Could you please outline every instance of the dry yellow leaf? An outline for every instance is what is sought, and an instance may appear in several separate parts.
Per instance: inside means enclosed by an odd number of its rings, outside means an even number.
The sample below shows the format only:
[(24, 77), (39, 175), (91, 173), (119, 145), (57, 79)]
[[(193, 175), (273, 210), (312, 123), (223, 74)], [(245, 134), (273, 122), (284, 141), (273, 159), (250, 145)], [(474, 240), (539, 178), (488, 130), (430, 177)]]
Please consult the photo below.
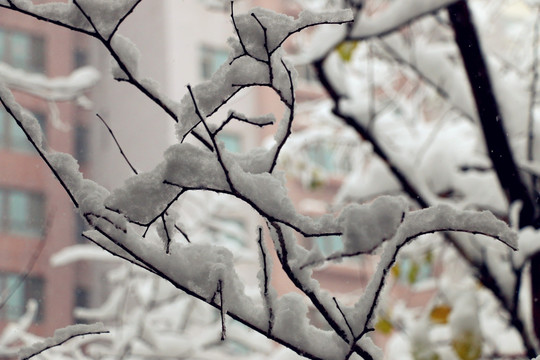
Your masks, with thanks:
[(399, 278), (401, 272), (400, 268), (398, 264), (395, 264), (391, 269), (391, 273), (395, 278)]
[(358, 44), (358, 41), (344, 41), (339, 44), (336, 49), (339, 55), (344, 62), (348, 62), (352, 59), (352, 55)]
[(430, 319), (433, 323), (438, 324), (447, 324), (449, 315), (451, 312), (451, 307), (445, 304), (441, 304), (441, 305), (436, 306), (431, 310), (430, 315)]
[(459, 359), (464, 360), (476, 360), (480, 358), (482, 354), (482, 341), (480, 337), (469, 331), (461, 333), (452, 340), (452, 347)]
[(379, 317), (375, 325), (375, 330), (381, 333), (386, 335), (390, 334), (393, 330), (393, 325), (391, 321), (386, 315)]

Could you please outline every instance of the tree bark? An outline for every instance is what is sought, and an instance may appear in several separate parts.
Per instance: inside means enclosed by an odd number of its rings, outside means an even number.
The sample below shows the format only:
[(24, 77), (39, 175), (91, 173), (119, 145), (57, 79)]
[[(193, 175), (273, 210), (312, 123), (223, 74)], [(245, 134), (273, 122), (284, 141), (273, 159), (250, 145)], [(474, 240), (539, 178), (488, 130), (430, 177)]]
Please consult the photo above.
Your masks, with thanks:
[[(509, 202), (521, 201), (523, 206), (520, 215), (520, 228), (536, 224), (536, 216), (537, 210), (530, 192), (516, 165), (504, 127), (504, 122), (493, 90), (487, 65), (482, 51), (477, 33), (466, 1), (459, 1), (449, 6), (448, 11), (456, 42), (459, 48), (475, 101), (488, 153), (502, 188), (506, 195)], [(535, 255), (531, 261), (531, 278), (534, 327), (537, 338), (540, 338), (540, 282), (540, 255)], [(536, 356), (533, 349), (528, 349), (528, 356), (532, 357)]]

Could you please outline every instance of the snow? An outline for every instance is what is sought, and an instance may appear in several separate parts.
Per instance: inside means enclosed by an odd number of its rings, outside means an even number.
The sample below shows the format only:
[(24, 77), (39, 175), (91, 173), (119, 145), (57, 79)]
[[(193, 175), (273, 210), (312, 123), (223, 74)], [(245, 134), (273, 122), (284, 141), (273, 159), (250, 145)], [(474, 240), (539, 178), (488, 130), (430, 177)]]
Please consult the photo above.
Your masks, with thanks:
[[(470, 246), (482, 249), (477, 257), (500, 286), (507, 300), (511, 300), (516, 284), (509, 262), (504, 262), (507, 250), (522, 247), (512, 257), (516, 266), (523, 266), (538, 249), (536, 230), (522, 229), (519, 236), (489, 212), (463, 211), (472, 202), (479, 206), (495, 204), (502, 211), (507, 205), (499, 192), (489, 199), (482, 190), (495, 183), (494, 177), (455, 175), (455, 170), (469, 160), (478, 144), (476, 136), (460, 128), (454, 134), (444, 128), (427, 148), (412, 145), (419, 163), (407, 159), (408, 155), (400, 153), (412, 140), (399, 132), (407, 126), (393, 128), (395, 136), (388, 149), (390, 162), (402, 164), (400, 168), (409, 179), (418, 180), (419, 192), (434, 204), (453, 201), (437, 198), (437, 194), (463, 185), (465, 201), (413, 211), (405, 197), (378, 196), (378, 192), (398, 188), (383, 169), (383, 161), (365, 162), (346, 183), (336, 204), (354, 199), (358, 191), (370, 190), (371, 204), (349, 204), (338, 213), (312, 218), (298, 212), (288, 194), (285, 174), (273, 168), (284, 146), (289, 139), (296, 108), (294, 89), (296, 74), (281, 45), (288, 37), (304, 28), (320, 24), (341, 24), (352, 20), (351, 10), (317, 13), (305, 11), (295, 18), (259, 8), (233, 18), (240, 38), (229, 40), (231, 51), (227, 62), (220, 67), (211, 80), (195, 86), (177, 103), (160, 92), (158, 84), (148, 79), (139, 79), (139, 50), (129, 39), (115, 32), (119, 22), (138, 1), (79, 0), (66, 3), (34, 5), (29, 1), (15, 0), (14, 5), (89, 32), (96, 31), (111, 47), (128, 74), (116, 62), (113, 67), (113, 77), (138, 83), (178, 119), (176, 130), (179, 143), (170, 146), (154, 170), (133, 176), (111, 193), (93, 181), (84, 178), (74, 157), (62, 153), (44, 152), (44, 156), (92, 228), (84, 234), (100, 247), (167, 280), (171, 286), (162, 288), (154, 277), (139, 281), (132, 294), (141, 306), (128, 313), (134, 326), (114, 333), (117, 349), (135, 348), (142, 353), (188, 356), (215, 340), (220, 328), (199, 330), (197, 342), (191, 344), (170, 334), (159, 333), (163, 316), (148, 313), (147, 308), (181, 290), (218, 308), (238, 320), (302, 353), (323, 359), (344, 359), (350, 348), (349, 321), (354, 335), (362, 333), (370, 327), (390, 269), (402, 247), (421, 235), (444, 231), (456, 231), (493, 237), (501, 243), (496, 249), (486, 246), (487, 239), (471, 240)], [(200, 234), (195, 242), (178, 241), (174, 224), (181, 225), (187, 216), (176, 208), (176, 201), (197, 192), (217, 192), (241, 200), (267, 222), (274, 244), (273, 249), (261, 244), (260, 262), (267, 264), (258, 273), (260, 293), (253, 297), (238, 271), (239, 250), (207, 232)], [(286, 110), (275, 131), (273, 144), (238, 156), (227, 152), (221, 145), (211, 150), (183, 141), (195, 128), (225, 106), (241, 89), (254, 86), (270, 87), (279, 97)], [(302, 268), (306, 261), (319, 260), (322, 254), (315, 248), (311, 253), (298, 243), (297, 233), (313, 236), (342, 235), (345, 255), (381, 251), (379, 264), (364, 292), (352, 307), (337, 308), (330, 293), (321, 290), (310, 269)], [(388, 37), (385, 49), (394, 56), (418, 67), (422, 77), (443, 92), (463, 116), (476, 119), (474, 106), (462, 72), (454, 65), (455, 50), (419, 42), (413, 55), (400, 38)], [(357, 39), (382, 35), (422, 15), (454, 2), (449, 0), (391, 2), (386, 9), (371, 17), (362, 12), (353, 29), (352, 37)], [(369, 100), (352, 79), (354, 73), (335, 52), (327, 58), (323, 68), (340, 94), (349, 96), (338, 104), (340, 110), (355, 117), (360, 125), (369, 127)], [(50, 80), (0, 67), (0, 75), (13, 82), (26, 81), (26, 85), (52, 100), (82, 92), (97, 82), (97, 74), (90, 69), (82, 69), (66, 78)], [(468, 291), (451, 298), (453, 307), (450, 323), (453, 337), (459, 341), (481, 341), (476, 294)], [(27, 357), (85, 333), (106, 331), (102, 324), (72, 326), (59, 330), (53, 337), (21, 350), (21, 357)], [(118, 287), (101, 307), (76, 310), (77, 315), (89, 319), (115, 320), (126, 295), (125, 288)], [(36, 120), (18, 105), (7, 88), (1, 86), (0, 97), (42, 151), (41, 131)], [(270, 285), (271, 250), (275, 250), (284, 269), (302, 295), (291, 293), (279, 297)], [(75, 246), (56, 255), (51, 261), (57, 266), (84, 259), (110, 259), (93, 247)], [(304, 57), (311, 59), (327, 55), (343, 38), (347, 26), (333, 25), (318, 35), (326, 44), (321, 50), (308, 52)], [(322, 330), (309, 323), (308, 297), (311, 304), (319, 309), (333, 330)], [(375, 127), (394, 125), (417, 114), (412, 105), (390, 121), (383, 118)], [(191, 310), (184, 301), (175, 299), (163, 309), (169, 313), (187, 314)], [(356, 344), (379, 360), (383, 355), (365, 335)], [(120, 269), (107, 278), (117, 285), (130, 280), (130, 270)], [(467, 146), (448, 156), (444, 153), (462, 135), (467, 134)], [(272, 115), (250, 118), (238, 114), (253, 125), (264, 125), (275, 122)], [(214, 221), (205, 225), (212, 231), (238, 232)], [(244, 330), (232, 330), (231, 335), (239, 341), (244, 335)], [(422, 178), (415, 171), (418, 166), (431, 172)], [(19, 326), (28, 328), (29, 314)], [(213, 140), (214, 134), (208, 130), (203, 136)], [(104, 349), (95, 343), (95, 355)], [(167, 321), (177, 325), (179, 320), (169, 317)], [(505, 107), (503, 111), (517, 111), (512, 107)]]
[(291, 293), (282, 296), (278, 301), (275, 308), (276, 318), (274, 327), (275, 333), (280, 334), (287, 335), (290, 341), (301, 349), (308, 350), (325, 359), (343, 359), (347, 348), (339, 345), (343, 342), (338, 339), (336, 335), (329, 336), (332, 332), (325, 332), (310, 325), (306, 316), (308, 310), (303, 299), (299, 294)]
[(540, 240), (539, 242), (540, 232), (537, 230), (530, 226), (528, 226), (521, 229), (520, 228), (518, 242), (519, 246), (518, 251), (512, 253), (513, 258), (515, 266), (522, 267), (528, 259), (532, 256), (540, 251)]
[(345, 208), (339, 216), (338, 221), (343, 230), (344, 248), (344, 253), (369, 253), (381, 245), (383, 241), (392, 238), (406, 213), (409, 206), (408, 201), (404, 198), (386, 196), (382, 196), (375, 199), (372, 203), (364, 205), (353, 204)]
[(71, 155), (64, 153), (56, 152), (58, 153), (50, 153), (46, 155), (47, 159), (71, 192), (73, 193), (80, 188), (83, 180), (83, 178), (79, 170), (79, 166), (76, 160)]
[(390, 48), (396, 57), (414, 66), (420, 75), (442, 91), (454, 107), (460, 110), (463, 114), (471, 119), (476, 120), (478, 115), (477, 114), (470, 88), (463, 68), (455, 66), (451, 58), (457, 56), (457, 49), (453, 47), (449, 48), (442, 48), (431, 44), (427, 44), (416, 46), (411, 50), (407, 45), (402, 38), (396, 35), (390, 35), (383, 40), (383, 43)]
[(77, 2), (91, 20), (93, 25), (97, 28), (99, 34), (105, 38), (109, 38), (113, 32), (121, 18), (136, 4), (138, 0), (119, 0), (115, 1), (101, 0), (77, 0)]
[(49, 78), (37, 73), (28, 73), (23, 70), (12, 67), (4, 63), (0, 63), (0, 80), (4, 82), (8, 88), (24, 91), (41, 97), (51, 101), (66, 101), (80, 96), (86, 91), (93, 87), (98, 81), (100, 77), (99, 71), (92, 67), (82, 67), (73, 71), (69, 76), (63, 77)]
[(458, 0), (409, 0), (407, 1), (401, 1), (392, 3), (383, 10), (371, 16), (367, 15), (366, 12), (361, 12), (360, 18), (355, 20), (355, 24), (351, 33), (352, 38), (359, 39), (375, 36), (385, 35), (390, 32), (395, 30), (413, 20), (426, 14), (440, 10), (457, 1)]
[(93, 324), (82, 324), (72, 325), (56, 330), (53, 337), (47, 338), (41, 342), (22, 348), (19, 352), (19, 359), (28, 359), (48, 349), (59, 345), (74, 337), (94, 333), (102, 333), (107, 331), (105, 327), (102, 323), (97, 323)]
[(140, 55), (140, 53), (135, 44), (127, 38), (119, 34), (115, 34), (111, 42), (111, 46), (118, 56), (119, 60), (129, 73), (126, 74), (116, 59), (112, 59), (112, 73), (114, 78), (126, 80), (131, 77), (138, 78), (138, 66)]
[(456, 342), (470, 343), (472, 347), (467, 350), (469, 351), (478, 351), (478, 347), (482, 347), (482, 334), (479, 324), (477, 299), (472, 291), (466, 291), (459, 296), (453, 305), (449, 320), (452, 333), (453, 341)]
[(333, 50), (342, 40), (346, 34), (346, 27), (328, 26), (321, 26), (314, 29), (313, 34), (308, 44), (300, 50), (300, 54), (291, 57), (296, 64), (307, 64), (322, 58)]
[(80, 261), (86, 260), (93, 261), (110, 261), (114, 259), (110, 254), (97, 247), (93, 245), (87, 244), (77, 244), (79, 245), (74, 245), (64, 248), (58, 252), (55, 253), (50, 259), (50, 264), (55, 267), (63, 266)]
[(113, 320), (118, 317), (118, 313), (122, 306), (124, 302), (124, 297), (122, 289), (116, 288), (109, 293), (107, 299), (101, 306), (92, 309), (78, 307), (74, 309), (74, 314), (77, 318), (86, 320), (87, 321), (109, 321)]
[[(243, 39), (248, 53), (260, 59), (268, 59), (267, 50), (271, 53), (275, 51), (283, 42), (288, 37), (301, 29), (323, 23), (344, 23), (352, 20), (352, 12), (349, 10), (342, 10), (330, 12), (312, 12), (307, 10), (300, 13), (297, 19), (283, 14), (277, 14), (269, 10), (261, 8), (255, 8), (248, 14), (236, 16), (235, 19), (240, 37)], [(266, 42), (265, 39), (265, 32), (262, 25), (268, 30), (266, 34)]]

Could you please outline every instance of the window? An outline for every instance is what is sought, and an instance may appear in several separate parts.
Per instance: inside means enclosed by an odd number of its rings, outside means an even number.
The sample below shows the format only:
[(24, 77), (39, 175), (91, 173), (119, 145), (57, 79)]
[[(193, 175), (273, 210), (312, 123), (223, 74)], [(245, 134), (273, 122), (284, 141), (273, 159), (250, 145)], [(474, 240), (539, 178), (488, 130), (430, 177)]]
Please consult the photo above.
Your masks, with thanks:
[[(89, 291), (86, 287), (77, 286), (74, 291), (75, 307), (78, 308), (88, 308), (90, 304), (89, 299)], [(78, 318), (77, 316), (77, 312), (75, 312), (76, 320), (77, 323), (83, 324), (90, 323), (88, 319), (82, 318)]]
[[(0, 149), (8, 149), (19, 152), (33, 152), (34, 148), (22, 130), (8, 113), (4, 109), (0, 109)], [(41, 113), (34, 113), (34, 115), (38, 121), (44, 134), (46, 134), (46, 125), (45, 116)]]
[(75, 306), (78, 307), (88, 307), (89, 305), (89, 293), (87, 289), (83, 287), (77, 286), (75, 289)]
[(213, 48), (207, 46), (203, 46), (200, 51), (200, 55), (201, 77), (204, 79), (209, 79), (228, 58), (228, 53), (226, 50)]
[(316, 83), (318, 80), (317, 74), (315, 72), (313, 68), (310, 64), (303, 64), (301, 65), (296, 65), (295, 67), (297, 71), (299, 80), (303, 81), (307, 83)]
[(42, 195), (35, 193), (13, 190), (0, 189), (0, 230), (1, 232), (14, 234), (33, 237), (38, 237), (42, 235), (45, 221), (45, 213), (44, 200)]
[(320, 141), (313, 142), (306, 145), (306, 153), (309, 161), (328, 172), (337, 174), (348, 173), (351, 169), (350, 157), (351, 148), (347, 148), (347, 144), (333, 144)]
[(412, 285), (417, 283), (428, 279), (432, 277), (433, 268), (431, 260), (427, 259), (415, 260), (410, 258), (404, 257), (405, 258), (400, 258), (394, 266), (392, 272), (398, 279), (401, 283), (406, 284)]
[(334, 253), (344, 250), (344, 245), (342, 240), (340, 236), (336, 235), (331, 235), (333, 236), (317, 237), (313, 239), (315, 245), (317, 245), (321, 252), (324, 256), (328, 256)]
[(307, 153), (310, 160), (314, 163), (318, 165), (322, 168), (328, 171), (335, 171), (335, 165), (333, 159), (332, 149), (327, 144), (321, 143), (312, 143), (307, 146)]
[(22, 69), (31, 72), (44, 72), (45, 68), (45, 61), (44, 42), (42, 38), (30, 35), (23, 32), (0, 29), (0, 60), (14, 67)]
[(76, 69), (88, 65), (88, 55), (86, 51), (82, 49), (78, 48), (74, 50), (73, 55), (74, 68)]
[(220, 132), (217, 136), (217, 140), (223, 142), (224, 145), (226, 150), (236, 153), (241, 152), (242, 149), (241, 138), (239, 135), (235, 134)]
[(209, 229), (213, 236), (220, 242), (227, 245), (235, 247), (245, 247), (246, 225), (241, 219), (233, 218), (216, 217), (209, 225)]
[(27, 303), (31, 299), (35, 299), (38, 303), (38, 310), (34, 322), (41, 322), (43, 319), (43, 308), (42, 303), (44, 291), (44, 279), (36, 277), (28, 277), (24, 280), (21, 275), (12, 273), (0, 273), (0, 285), (2, 300), (6, 302), (0, 309), (0, 319), (10, 321), (18, 320), (25, 312)]
[(83, 164), (87, 162), (89, 154), (88, 151), (88, 129), (84, 126), (79, 124), (75, 128), (74, 133), (75, 131), (75, 155), (80, 164)]
[(85, 221), (79, 214), (75, 214), (75, 240), (77, 244), (83, 244), (87, 243), (87, 239), (81, 235), (83, 232), (89, 229), (89, 228)]

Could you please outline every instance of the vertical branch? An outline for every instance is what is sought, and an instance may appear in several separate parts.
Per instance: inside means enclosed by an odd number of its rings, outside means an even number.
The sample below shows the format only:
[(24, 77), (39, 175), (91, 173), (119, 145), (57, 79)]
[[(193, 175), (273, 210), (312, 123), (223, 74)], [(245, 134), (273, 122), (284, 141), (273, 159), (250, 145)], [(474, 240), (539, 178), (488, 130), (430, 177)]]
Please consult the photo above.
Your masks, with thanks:
[[(528, 160), (532, 161), (534, 156), (533, 152), (534, 142), (534, 106), (536, 99), (536, 87), (538, 80), (538, 46), (540, 35), (540, 6), (538, 6), (536, 10), (537, 10), (537, 14), (534, 26), (532, 45), (533, 57), (531, 68), (533, 76), (531, 81), (530, 88), (530, 101), (529, 108), (528, 131), (527, 156)], [(534, 185), (534, 178), (533, 183)]]
[(291, 93), (291, 98), (289, 103), (286, 99), (280, 92), (276, 90), (282, 99), (283, 102), (289, 110), (289, 115), (287, 119), (287, 129), (285, 133), (281, 139), (274, 139), (278, 142), (276, 147), (275, 152), (273, 159), (272, 164), (269, 170), (270, 174), (272, 172), (277, 164), (277, 160), (281, 150), (291, 133), (292, 129), (292, 123), (294, 119), (295, 113), (296, 99), (295, 94), (294, 83), (292, 78), (292, 74), (290, 70), (282, 58), (281, 63), (285, 70), (287, 74), (290, 86), (289, 89)]
[[(277, 237), (275, 246), (278, 251), (278, 255), (282, 268), (293, 284), (309, 298), (311, 302), (334, 331), (341, 339), (352, 347), (354, 351), (367, 360), (373, 360), (373, 357), (366, 351), (356, 344), (355, 339), (351, 339), (336, 319), (332, 315), (321, 298), (311, 289), (303, 284), (289, 263), (289, 254), (285, 237), (285, 235), (280, 224), (271, 221), (269, 224), (275, 232)], [(367, 330), (360, 335), (366, 334)]]
[(269, 71), (269, 81), (272, 86), (273, 82), (273, 71), (271, 61), (271, 54), (269, 50), (268, 43), (268, 38), (267, 29), (261, 22), (258, 18), (255, 13), (251, 13), (251, 15), (257, 22), (261, 28), (263, 32), (264, 40), (264, 47), (267, 54), (267, 60), (265, 61), (268, 65)]
[(221, 334), (221, 341), (224, 341), (226, 338), (226, 326), (225, 319), (226, 311), (224, 307), (223, 287), (223, 283), (221, 279), (218, 282), (218, 286), (217, 291), (219, 292), (220, 298), (220, 309), (221, 325), (222, 329)]
[[(467, 74), (475, 101), (487, 148), (487, 152), (490, 158), (502, 188), (505, 192), (510, 203), (521, 200), (523, 206), (520, 216), (520, 228), (530, 225), (538, 225), (536, 217), (538, 212), (522, 177), (517, 168), (504, 128), (503, 120), (495, 96), (476, 30), (466, 1), (460, 1), (448, 7), (449, 17)], [(532, 312), (536, 337), (540, 339), (540, 255), (536, 254), (531, 259)], [(532, 358), (536, 356), (536, 352), (530, 344), (526, 344), (528, 356)]]
[(271, 275), (269, 267), (267, 261), (269, 260), (267, 255), (267, 251), (266, 247), (264, 243), (263, 234), (263, 230), (260, 225), (258, 228), (258, 243), (260, 251), (262, 265), (263, 277), (263, 292), (264, 302), (266, 307), (268, 311), (268, 333), (271, 334), (273, 329), (274, 317), (272, 302), (269, 291), (270, 291), (270, 279)]
[(367, 66), (367, 78), (369, 90), (369, 112), (368, 129), (372, 129), (374, 124), (376, 108), (375, 110), (375, 80), (373, 52), (372, 46), (371, 42), (366, 45), (368, 46), (367, 61), (366, 68)]
[(236, 23), (236, 21), (234, 15), (234, 1), (232, 0), (230, 2), (230, 14), (231, 20), (237, 36), (238, 38), (243, 51), (243, 55), (246, 55), (251, 56), (248, 52), (241, 36), (240, 35), (239, 29)]
[(193, 103), (196, 113), (211, 139), (211, 141), (216, 153), (217, 159), (221, 166), (224, 172), (226, 179), (231, 191), (234, 191), (234, 186), (230, 178), (228, 169), (226, 167), (221, 155), (221, 152), (216, 142), (215, 137), (209, 128), (202, 113), (200, 111), (197, 103), (192, 89), (189, 84), (187, 87)]
[(454, 31), (455, 39), (460, 51), (464, 66), (466, 70), (475, 101), (487, 148), (487, 152), (490, 158), (502, 188), (505, 192), (510, 203), (519, 200), (524, 203), (520, 217), (520, 223), (522, 227), (533, 224), (535, 220), (536, 211), (530, 194), (517, 168), (504, 128), (504, 123), (492, 85), (489, 72), (483, 54), (477, 32), (466, 1), (461, 0), (448, 7), (449, 17)]
[(166, 221), (165, 216), (165, 214), (164, 213), (161, 217), (165, 234), (166, 236), (166, 242), (165, 246), (166, 254), (169, 254), (170, 252), (170, 248), (171, 238), (168, 230)]

